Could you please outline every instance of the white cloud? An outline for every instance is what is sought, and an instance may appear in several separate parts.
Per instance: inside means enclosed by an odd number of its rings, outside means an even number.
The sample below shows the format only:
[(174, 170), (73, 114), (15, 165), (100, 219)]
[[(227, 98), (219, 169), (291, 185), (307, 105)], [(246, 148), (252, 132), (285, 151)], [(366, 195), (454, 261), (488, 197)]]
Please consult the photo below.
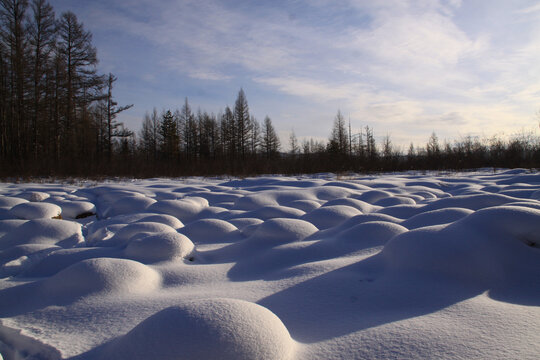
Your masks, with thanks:
[[(338, 108), (381, 132), (390, 131), (403, 140), (425, 138), (433, 131), (441, 132), (441, 138), (459, 133), (506, 132), (514, 126), (526, 126), (529, 117), (540, 104), (540, 89), (536, 82), (540, 75), (540, 46), (538, 42), (540, 27), (531, 20), (517, 21), (524, 16), (540, 12), (539, 4), (529, 4), (515, 10), (516, 17), (509, 15), (506, 24), (495, 23), (486, 25), (478, 31), (473, 31), (460, 16), (471, 13), (471, 3), (454, 0), (392, 0), (372, 2), (360, 0), (336, 0), (299, 1), (278, 6), (271, 3), (206, 1), (138, 0), (128, 5), (121, 4), (119, 13), (102, 13), (103, 24), (135, 35), (154, 45), (163, 68), (195, 79), (233, 82), (238, 78), (250, 78), (267, 92), (275, 91), (311, 104), (309, 110), (298, 110), (289, 116), (303, 125), (309, 121), (299, 119), (307, 116), (316, 126), (298, 130), (298, 134), (312, 132), (314, 136), (321, 137)], [(516, 41), (502, 41), (494, 30), (506, 25), (513, 25), (506, 30), (513, 33)]]

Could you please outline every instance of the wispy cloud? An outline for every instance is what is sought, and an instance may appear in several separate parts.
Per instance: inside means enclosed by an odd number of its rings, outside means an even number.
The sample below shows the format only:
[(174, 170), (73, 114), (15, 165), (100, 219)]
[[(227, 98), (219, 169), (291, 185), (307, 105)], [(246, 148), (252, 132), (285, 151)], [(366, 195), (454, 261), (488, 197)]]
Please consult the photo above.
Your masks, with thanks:
[[(120, 32), (139, 38), (154, 54), (163, 68), (187, 78), (213, 82), (241, 83), (249, 80), (267, 94), (287, 94), (290, 98), (277, 113), (291, 113), (292, 108), (298, 109), (291, 117), (299, 118), (308, 116), (313, 127), (297, 129), (297, 133), (324, 136), (338, 107), (359, 121), (369, 124), (382, 132), (390, 130), (405, 141), (426, 138), (434, 130), (449, 138), (458, 133), (478, 133), (482, 131), (506, 132), (517, 126), (525, 126), (540, 103), (540, 88), (536, 81), (540, 76), (540, 26), (533, 15), (540, 14), (540, 4), (524, 0), (513, 7), (503, 0), (489, 3), (490, 14), (498, 14), (493, 24), (486, 20), (480, 28), (476, 20), (482, 18), (486, 11), (484, 5), (456, 0), (392, 0), (374, 2), (358, 0), (301, 0), (293, 2), (257, 2), (174, 0), (134, 0), (127, 3), (117, 1), (112, 9), (108, 3), (99, 1), (92, 7), (93, 19), (114, 32)], [(291, 105), (297, 98), (311, 108), (302, 110)]]

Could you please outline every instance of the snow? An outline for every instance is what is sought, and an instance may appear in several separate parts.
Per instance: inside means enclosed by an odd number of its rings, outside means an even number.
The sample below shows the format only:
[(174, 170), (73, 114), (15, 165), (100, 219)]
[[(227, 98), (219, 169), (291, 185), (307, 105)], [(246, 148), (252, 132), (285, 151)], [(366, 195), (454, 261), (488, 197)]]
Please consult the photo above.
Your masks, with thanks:
[(270, 176), (239, 179), (201, 178), (135, 180), (72, 184), (0, 184), (0, 359), (247, 359), (464, 358), (535, 359), (540, 350), (540, 175), (521, 169), (440, 174), (404, 173), (338, 178), (330, 173), (296, 177)]
[(188, 359), (221, 359), (225, 360), (250, 359), (286, 360), (292, 358), (295, 346), (286, 328), (277, 316), (262, 306), (242, 300), (219, 298), (215, 299), (201, 299), (166, 308), (146, 319), (125, 335), (108, 344), (98, 356), (111, 359), (148, 359), (152, 358), (165, 360)]

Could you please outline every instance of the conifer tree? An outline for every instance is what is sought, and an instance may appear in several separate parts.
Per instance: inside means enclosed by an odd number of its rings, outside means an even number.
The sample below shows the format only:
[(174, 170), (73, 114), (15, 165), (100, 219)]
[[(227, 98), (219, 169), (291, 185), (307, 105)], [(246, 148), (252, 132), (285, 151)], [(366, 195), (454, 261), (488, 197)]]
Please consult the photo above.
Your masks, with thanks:
[(275, 132), (271, 119), (267, 116), (266, 116), (263, 123), (262, 136), (262, 148), (267, 159), (277, 156), (280, 146), (280, 142), (278, 137)]

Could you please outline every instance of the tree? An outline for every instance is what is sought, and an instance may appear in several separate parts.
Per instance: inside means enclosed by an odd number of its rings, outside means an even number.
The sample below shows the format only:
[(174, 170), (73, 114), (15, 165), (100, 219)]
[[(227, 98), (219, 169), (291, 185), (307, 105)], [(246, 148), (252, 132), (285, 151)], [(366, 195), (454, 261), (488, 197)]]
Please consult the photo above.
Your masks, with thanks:
[(177, 124), (171, 111), (168, 110), (162, 114), (161, 119), (160, 135), (162, 140), (160, 149), (162, 154), (165, 159), (174, 159), (178, 157), (179, 145), (178, 133), (176, 126)]
[(198, 135), (197, 130), (197, 125), (195, 117), (192, 111), (187, 98), (185, 98), (184, 104), (180, 112), (179, 122), (183, 127), (182, 136), (183, 134), (184, 153), (188, 159), (195, 158), (197, 154)]
[(261, 142), (260, 125), (256, 118), (253, 116), (251, 116), (250, 121), (250, 128), (251, 128), (249, 140), (249, 144), (250, 152), (254, 155), (258, 153)]
[(22, 160), (26, 152), (28, 128), (25, 105), (26, 81), (25, 73), (27, 69), (27, 41), (24, 31), (24, 26), (25, 14), (29, 3), (25, 0), (1, 0), (0, 5), (0, 17), (2, 28), (0, 39), (5, 50), (5, 57), (7, 65), (7, 98), (3, 101), (4, 105), (7, 127), (7, 136), (10, 145), (7, 150), (11, 158)]
[(265, 155), (267, 159), (274, 157), (278, 154), (280, 146), (280, 141), (276, 133), (271, 120), (268, 116), (266, 116), (263, 123), (262, 136), (262, 148)]
[(297, 137), (296, 136), (294, 130), (292, 130), (290, 136), (289, 135), (289, 140), (290, 154), (295, 155), (299, 153), (299, 149)]
[(236, 142), (238, 147), (238, 151), (242, 158), (245, 159), (246, 153), (248, 150), (248, 143), (250, 135), (251, 127), (249, 111), (247, 100), (244, 92), (241, 88), (235, 102), (234, 113), (235, 125), (237, 138)]
[(370, 126), (366, 126), (365, 128), (366, 134), (366, 153), (369, 161), (373, 162), (377, 160), (378, 156), (378, 152), (376, 146), (376, 142), (373, 134), (373, 130), (368, 127)]
[(438, 157), (440, 154), (440, 148), (437, 135), (433, 132), (430, 137), (426, 146), (426, 149), (428, 157)]
[(104, 81), (96, 75), (97, 56), (95, 47), (91, 43), (92, 37), (91, 33), (85, 30), (74, 13), (69, 11), (63, 13), (58, 24), (58, 34), (59, 38), (58, 49), (58, 54), (62, 61), (66, 67), (66, 77), (63, 85), (65, 89), (63, 134), (65, 147), (65, 151), (69, 153), (73, 152), (73, 148), (75, 136), (75, 130), (78, 125), (77, 121), (82, 119), (77, 113), (77, 110), (82, 113), (82, 107), (86, 106), (92, 101), (98, 99), (92, 95), (93, 90), (99, 90)]
[(151, 115), (147, 113), (145, 114), (140, 132), (139, 138), (139, 142), (141, 150), (145, 153), (148, 160), (157, 160), (157, 153), (159, 141), (159, 134), (161, 126), (159, 118), (157, 114), (157, 110), (154, 108)]
[[(106, 138), (107, 152), (108, 159), (110, 160), (112, 155), (112, 151), (113, 137), (125, 137), (129, 131), (126, 132), (127, 129), (125, 129), (123, 123), (118, 122), (115, 120), (117, 116), (120, 112), (124, 111), (133, 107), (133, 104), (128, 105), (124, 106), (118, 106), (117, 102), (113, 100), (112, 92), (113, 84), (117, 79), (113, 74), (109, 73), (108, 75), (107, 82), (106, 108), (107, 110), (107, 134)], [(122, 127), (123, 131), (117, 131), (118, 127)]]
[(409, 161), (413, 160), (416, 154), (415, 155), (415, 150), (413, 142), (411, 142), (409, 148), (408, 147), (407, 157)]
[[(33, 102), (31, 132), (32, 132), (32, 139), (33, 157), (37, 160), (38, 150), (38, 138), (41, 133), (47, 131), (47, 123), (42, 120), (42, 124), (38, 124), (38, 118), (44, 119), (48, 118), (46, 106), (50, 99), (45, 99), (46, 103), (43, 102), (43, 98), (47, 96), (45, 76), (51, 65), (51, 54), (54, 49), (56, 38), (56, 32), (55, 15), (52, 6), (44, 0), (33, 0), (31, 4), (32, 12), (32, 19), (28, 27), (29, 41), (32, 51), (32, 72)], [(42, 141), (47, 142), (47, 139), (42, 137)]]
[(236, 124), (233, 113), (227, 105), (224, 112), (221, 117), (220, 123), (221, 133), (221, 140), (224, 154), (230, 159), (233, 160), (236, 158), (237, 151), (237, 147)]
[(335, 118), (329, 144), (329, 150), (334, 153), (339, 154), (347, 154), (349, 150), (348, 138), (347, 133), (345, 126), (345, 121), (343, 116), (339, 110)]
[(387, 134), (383, 139), (383, 144), (382, 155), (386, 161), (392, 160), (391, 159), (393, 155), (393, 146), (389, 134)]

